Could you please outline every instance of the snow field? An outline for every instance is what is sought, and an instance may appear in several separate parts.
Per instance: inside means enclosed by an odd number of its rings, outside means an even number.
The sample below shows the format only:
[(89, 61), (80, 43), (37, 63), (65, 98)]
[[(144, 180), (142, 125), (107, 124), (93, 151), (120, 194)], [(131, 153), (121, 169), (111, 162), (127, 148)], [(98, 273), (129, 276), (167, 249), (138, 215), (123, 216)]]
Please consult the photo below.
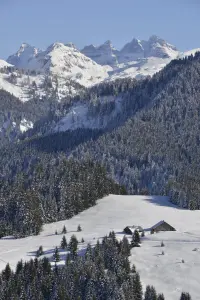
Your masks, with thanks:
[[(35, 257), (35, 252), (41, 244), (46, 255), (51, 259), (54, 252), (55, 247), (60, 245), (63, 234), (55, 235), (55, 231), (61, 232), (65, 224), (68, 233), (65, 235), (68, 243), (72, 234), (75, 234), (79, 242), (84, 237), (85, 243), (79, 243), (79, 254), (83, 252), (88, 243), (95, 244), (97, 240), (108, 234), (110, 231), (114, 230), (118, 239), (122, 239), (124, 235), (123, 230), (126, 225), (140, 225), (145, 229), (149, 228), (160, 220), (164, 220), (177, 229), (177, 232), (162, 232), (152, 235), (147, 232), (142, 241), (142, 247), (132, 249), (130, 258), (130, 262), (135, 264), (144, 285), (151, 284), (155, 286), (158, 292), (163, 292), (167, 300), (175, 300), (179, 299), (181, 291), (190, 292), (193, 300), (199, 299), (200, 289), (198, 275), (200, 271), (200, 211), (190, 211), (177, 208), (168, 202), (167, 197), (134, 196), (121, 196), (111, 195), (98, 201), (97, 205), (83, 212), (69, 220), (62, 221), (44, 225), (42, 233), (39, 236), (29, 237), (22, 239), (0, 239), (0, 268), (3, 269), (8, 261), (13, 268), (20, 259), (27, 260)], [(61, 259), (60, 265), (64, 263), (66, 251), (60, 251)], [(84, 231), (76, 232), (78, 224), (80, 224)], [(161, 241), (166, 245), (161, 247)]]

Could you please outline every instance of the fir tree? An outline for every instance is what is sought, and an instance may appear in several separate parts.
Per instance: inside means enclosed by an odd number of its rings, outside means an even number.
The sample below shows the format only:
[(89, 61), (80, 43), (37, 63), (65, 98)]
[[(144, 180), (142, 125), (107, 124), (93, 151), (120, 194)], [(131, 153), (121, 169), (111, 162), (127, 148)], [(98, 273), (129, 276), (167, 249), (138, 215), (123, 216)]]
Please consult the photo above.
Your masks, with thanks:
[(138, 247), (140, 242), (140, 236), (138, 231), (136, 230), (135, 230), (132, 237), (131, 246), (134, 247)]
[(93, 252), (92, 249), (91, 244), (88, 244), (86, 249), (85, 256), (87, 259), (91, 259), (92, 257)]
[(57, 248), (56, 246), (55, 251), (53, 255), (53, 259), (55, 262), (59, 262), (60, 261), (60, 257), (58, 247)]
[(155, 288), (153, 286), (149, 286), (149, 284), (146, 288), (145, 294), (144, 296), (144, 300), (157, 300), (157, 294)]
[(165, 298), (163, 294), (158, 294), (157, 300), (165, 300)]
[(130, 247), (129, 242), (126, 236), (124, 236), (121, 243), (121, 253), (126, 256), (130, 256)]
[(38, 257), (44, 254), (43, 248), (44, 247), (40, 246), (36, 253), (37, 258)]
[(23, 267), (23, 263), (22, 260), (18, 262), (16, 268), (16, 274), (18, 274), (22, 271)]
[(61, 248), (63, 249), (67, 249), (67, 241), (65, 236), (64, 235), (61, 241)]
[(62, 230), (62, 234), (66, 234), (67, 232), (65, 225), (64, 225)]
[(138, 273), (136, 273), (133, 278), (133, 290), (134, 300), (142, 300), (143, 294), (142, 289), (142, 285), (140, 279), (140, 277)]
[(135, 274), (136, 272), (136, 268), (134, 264), (133, 264), (131, 269), (131, 273)]
[(187, 293), (183, 292), (181, 295), (180, 300), (191, 300), (192, 299), (189, 293)]
[(68, 248), (69, 250), (72, 255), (72, 256), (76, 256), (77, 254), (78, 245), (78, 241), (75, 235), (72, 235), (69, 243)]
[(77, 232), (81, 232), (82, 230), (81, 225), (80, 227), (80, 223), (77, 228)]
[(161, 243), (161, 247), (164, 247), (165, 245), (163, 241)]
[(9, 264), (7, 264), (6, 267), (3, 272), (2, 275), (4, 279), (4, 280), (8, 281), (10, 279), (11, 275), (12, 272)]

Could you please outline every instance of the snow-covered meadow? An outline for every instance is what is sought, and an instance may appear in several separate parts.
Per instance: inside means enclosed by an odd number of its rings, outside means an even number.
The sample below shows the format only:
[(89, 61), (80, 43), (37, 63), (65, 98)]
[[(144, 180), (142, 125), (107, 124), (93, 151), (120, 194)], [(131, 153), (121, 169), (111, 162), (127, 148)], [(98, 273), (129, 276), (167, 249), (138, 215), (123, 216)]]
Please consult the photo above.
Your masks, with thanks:
[[(121, 196), (111, 195), (98, 201), (97, 205), (83, 212), (69, 220), (44, 225), (42, 233), (38, 236), (15, 240), (16, 239), (0, 239), (0, 268), (3, 269), (8, 261), (13, 268), (20, 259), (27, 260), (35, 257), (35, 251), (42, 245), (46, 255), (51, 258), (56, 246), (59, 246), (63, 235), (61, 234), (55, 235), (55, 231), (60, 232), (65, 224), (68, 232), (66, 235), (68, 242), (72, 234), (76, 235), (80, 242), (83, 237), (86, 242), (78, 244), (80, 253), (84, 250), (88, 243), (93, 244), (111, 231), (115, 231), (118, 239), (123, 238), (123, 230), (126, 225), (141, 225), (145, 230), (161, 220), (164, 220), (177, 229), (175, 232), (162, 232), (152, 235), (147, 232), (142, 241), (142, 247), (133, 249), (131, 253), (130, 261), (135, 264), (137, 269), (141, 275), (141, 279), (144, 285), (151, 284), (155, 286), (158, 292), (163, 292), (167, 300), (178, 300), (182, 291), (190, 292), (193, 300), (199, 299), (200, 289), (198, 274), (200, 273), (200, 211), (190, 211), (177, 208), (169, 203), (167, 197), (131, 196)], [(82, 226), (83, 231), (76, 233), (78, 224)], [(61, 252), (61, 264), (65, 257), (66, 252)], [(161, 241), (166, 245), (161, 247)]]

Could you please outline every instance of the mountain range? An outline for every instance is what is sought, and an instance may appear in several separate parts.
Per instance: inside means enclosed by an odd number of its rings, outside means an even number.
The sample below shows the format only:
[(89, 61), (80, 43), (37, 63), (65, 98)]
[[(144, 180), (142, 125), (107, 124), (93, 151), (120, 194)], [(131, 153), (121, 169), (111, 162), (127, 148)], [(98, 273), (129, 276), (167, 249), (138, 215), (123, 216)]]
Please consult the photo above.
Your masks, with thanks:
[[(140, 79), (147, 76), (151, 76), (159, 71), (173, 59), (186, 55), (188, 54), (177, 50), (174, 46), (168, 43), (164, 40), (156, 36), (151, 36), (148, 41), (134, 39), (119, 50), (115, 49), (110, 41), (105, 42), (104, 44), (99, 46), (89, 45), (80, 50), (72, 43), (65, 44), (56, 42), (51, 45), (45, 50), (41, 50), (26, 43), (23, 43), (15, 54), (9, 56), (7, 61), (0, 60), (0, 88), (1, 88), (11, 93), (22, 101), (27, 101), (34, 97), (41, 98), (47, 94), (55, 96), (55, 90), (57, 99), (61, 99), (67, 95), (75, 95), (79, 89), (77, 85), (87, 88), (104, 81), (111, 81), (123, 78), (133, 78)], [(195, 53), (196, 49), (190, 52)], [(45, 90), (48, 85), (48, 92)]]

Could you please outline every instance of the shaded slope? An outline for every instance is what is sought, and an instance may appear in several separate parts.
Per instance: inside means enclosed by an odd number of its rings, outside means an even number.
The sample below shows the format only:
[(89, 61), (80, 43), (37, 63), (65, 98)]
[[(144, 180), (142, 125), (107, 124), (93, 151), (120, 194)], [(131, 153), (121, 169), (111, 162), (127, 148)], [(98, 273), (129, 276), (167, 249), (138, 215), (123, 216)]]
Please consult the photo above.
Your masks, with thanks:
[[(79, 159), (88, 156), (100, 162), (105, 165), (111, 176), (121, 183), (125, 184), (130, 193), (140, 193), (145, 189), (144, 193), (164, 193), (170, 182), (170, 190), (174, 190), (175, 186), (178, 193), (176, 200), (181, 205), (190, 206), (190, 202), (195, 202), (196, 208), (199, 208), (199, 200), (191, 189), (185, 190), (182, 183), (184, 178), (193, 176), (198, 183), (199, 175), (200, 153), (199, 149), (200, 107), (199, 99), (200, 97), (200, 87), (199, 83), (200, 73), (200, 55), (198, 54), (193, 58), (192, 56), (186, 59), (174, 61), (161, 72), (148, 81), (144, 81), (139, 88), (142, 103), (146, 97), (146, 106), (138, 113), (134, 117), (129, 119), (126, 124), (110, 133), (102, 136), (96, 141), (81, 145), (72, 155)], [(134, 102), (128, 102), (129, 112)], [(143, 83), (147, 83), (141, 91)], [(185, 178), (184, 186), (188, 184)], [(179, 188), (175, 183), (179, 182)]]

